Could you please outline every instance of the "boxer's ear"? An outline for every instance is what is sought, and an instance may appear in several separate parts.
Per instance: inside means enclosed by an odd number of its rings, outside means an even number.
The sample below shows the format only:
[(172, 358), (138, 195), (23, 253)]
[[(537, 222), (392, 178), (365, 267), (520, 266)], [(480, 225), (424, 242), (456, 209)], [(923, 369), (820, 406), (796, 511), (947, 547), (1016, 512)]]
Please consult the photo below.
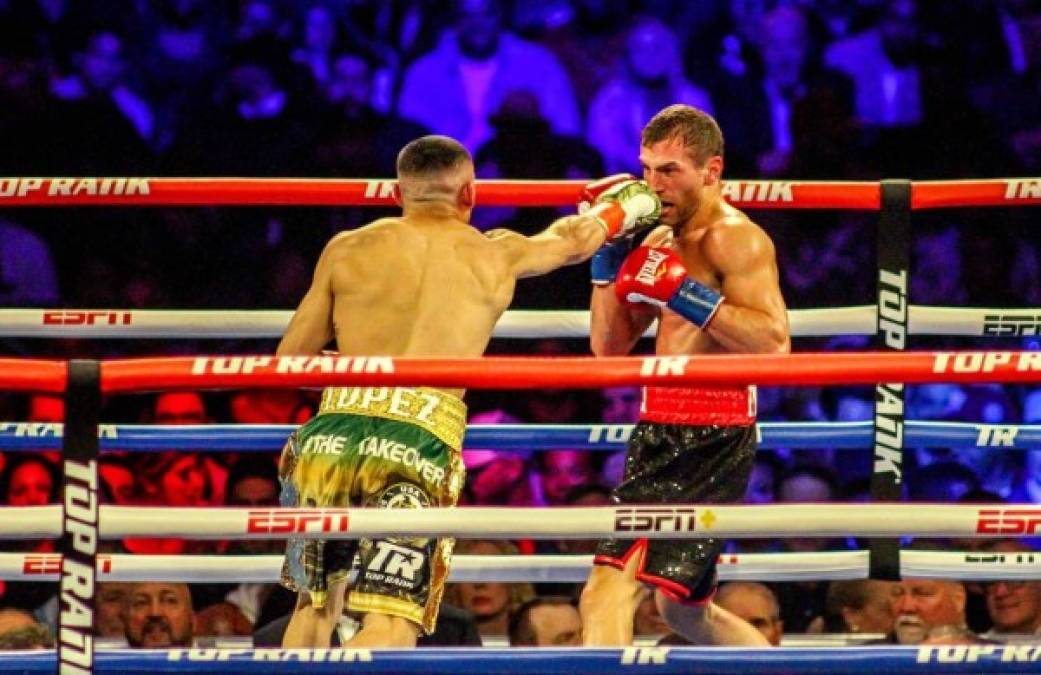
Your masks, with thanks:
[(712, 186), (718, 184), (721, 178), (723, 167), (723, 158), (717, 155), (707, 159), (704, 165), (705, 176), (704, 183), (707, 186)]
[(465, 183), (460, 192), (459, 198), (461, 205), (468, 209), (472, 209), (476, 203), (476, 185), (475, 181), (471, 180)]

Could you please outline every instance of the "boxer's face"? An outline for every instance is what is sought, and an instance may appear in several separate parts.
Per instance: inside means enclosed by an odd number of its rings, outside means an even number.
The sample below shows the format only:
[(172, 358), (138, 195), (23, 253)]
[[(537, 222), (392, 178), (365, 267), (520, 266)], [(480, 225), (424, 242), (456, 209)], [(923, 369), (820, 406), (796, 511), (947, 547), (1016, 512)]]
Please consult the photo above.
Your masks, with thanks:
[(662, 201), (661, 222), (675, 229), (681, 227), (693, 218), (701, 202), (701, 193), (704, 188), (717, 183), (722, 167), (722, 157), (711, 157), (701, 166), (696, 165), (689, 150), (681, 138), (677, 136), (641, 148), (640, 157), (644, 178)]

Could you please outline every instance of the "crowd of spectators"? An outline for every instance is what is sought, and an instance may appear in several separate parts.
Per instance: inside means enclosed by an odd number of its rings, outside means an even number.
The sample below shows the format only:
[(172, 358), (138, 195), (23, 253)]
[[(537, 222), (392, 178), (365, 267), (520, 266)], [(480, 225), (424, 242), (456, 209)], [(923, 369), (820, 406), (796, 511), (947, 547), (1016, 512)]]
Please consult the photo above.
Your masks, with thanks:
[[(924, 2), (912, 0), (771, 0), (678, 2), (666, 0), (432, 1), (133, 0), (99, 3), (0, 0), (0, 176), (118, 175), (387, 177), (402, 143), (426, 132), (451, 134), (468, 145), (482, 178), (577, 178), (638, 169), (639, 129), (656, 109), (683, 101), (715, 113), (725, 133), (728, 176), (775, 179), (971, 178), (1036, 174), (1041, 165), (1041, 6), (1029, 0)], [(373, 218), (372, 209), (175, 209), (7, 210), (0, 214), (0, 306), (291, 309), (302, 296), (319, 249), (331, 234)], [(991, 639), (1041, 631), (1041, 581), (970, 584), (930, 580), (724, 585), (717, 600), (779, 643), (784, 631), (861, 633), (896, 642)], [(961, 210), (916, 216), (910, 298), (916, 304), (1041, 307), (1041, 257), (1024, 209), (997, 212)], [(105, 584), (99, 589), (99, 636), (137, 646), (189, 644), (194, 636), (253, 635), (258, 644), (276, 644), (292, 599), (271, 584)], [(874, 303), (874, 215), (772, 211), (753, 214), (776, 241), (784, 295), (792, 308)], [(232, 506), (278, 504), (274, 453), (193, 453), (105, 454), (100, 465), (104, 502), (125, 505)], [(621, 455), (533, 448), (525, 454), (468, 449), (464, 504), (524, 506), (600, 505), (622, 473)], [(570, 645), (580, 633), (572, 586), (457, 584), (431, 644)], [(1041, 502), (1041, 452), (912, 448), (907, 451), (905, 497), (911, 501)], [(867, 451), (784, 449), (759, 452), (747, 499), (751, 504), (867, 500), (871, 460)], [(167, 424), (303, 422), (316, 404), (308, 392), (260, 391), (114, 398), (105, 402), (105, 421)], [(472, 423), (632, 423), (640, 394), (632, 387), (596, 392), (532, 391), (523, 396), (471, 391)], [(1041, 423), (1041, 388), (925, 384), (907, 389), (907, 418), (996, 424)], [(874, 402), (871, 388), (759, 389), (761, 420), (846, 421), (870, 419)], [(57, 606), (52, 586), (0, 581), (0, 649), (48, 646)], [(104, 342), (4, 340), (6, 354), (84, 356), (272, 350), (263, 342)], [(57, 503), (56, 455), (1, 453), (0, 503), (14, 506)], [(588, 272), (580, 266), (518, 284), (517, 308), (579, 309), (588, 304)], [(279, 543), (130, 539), (106, 544), (107, 550), (140, 553), (277, 554)], [(0, 397), (0, 419), (53, 423), (64, 418), (60, 399)], [(552, 209), (477, 209), (475, 224), (535, 232), (555, 214)], [(590, 553), (588, 540), (552, 542), (470, 542), (468, 553)], [(732, 542), (732, 551), (819, 551), (857, 547), (864, 542), (805, 538)], [(578, 340), (494, 341), (499, 353), (586, 354)], [(637, 612), (637, 632), (669, 640), (649, 598)], [(794, 349), (864, 349), (866, 340), (798, 339)], [(53, 551), (47, 542), (2, 542), (4, 551)], [(932, 338), (912, 347), (965, 346), (965, 340)], [(1029, 542), (993, 542), (990, 551), (1029, 550)], [(1034, 339), (988, 342), (988, 346), (1039, 348)]]

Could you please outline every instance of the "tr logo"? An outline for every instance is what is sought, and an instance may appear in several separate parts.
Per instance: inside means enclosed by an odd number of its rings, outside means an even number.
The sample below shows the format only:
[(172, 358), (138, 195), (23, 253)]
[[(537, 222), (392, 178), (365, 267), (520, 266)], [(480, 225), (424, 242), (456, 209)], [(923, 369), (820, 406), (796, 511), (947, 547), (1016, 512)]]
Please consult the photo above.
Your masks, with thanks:
[(410, 582), (416, 582), (424, 562), (425, 556), (416, 550), (400, 546), (384, 541), (376, 541), (377, 552), (370, 565), (370, 569), (381, 572), (387, 575), (398, 577)]

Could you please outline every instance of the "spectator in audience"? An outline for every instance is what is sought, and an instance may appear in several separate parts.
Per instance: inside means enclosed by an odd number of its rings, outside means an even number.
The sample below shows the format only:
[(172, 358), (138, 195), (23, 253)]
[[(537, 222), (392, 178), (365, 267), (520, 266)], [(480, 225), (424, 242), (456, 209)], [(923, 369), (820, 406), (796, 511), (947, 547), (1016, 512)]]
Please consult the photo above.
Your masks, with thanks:
[(108, 503), (121, 506), (137, 505), (140, 501), (141, 493), (134, 470), (131, 465), (126, 459), (116, 456), (105, 456), (99, 461), (98, 472), (101, 479), (103, 493)]
[(587, 142), (602, 153), (606, 172), (610, 174), (622, 172), (639, 173), (638, 158), (642, 129), (654, 113), (668, 105), (682, 103), (712, 113), (712, 103), (707, 92), (687, 81), (684, 75), (676, 35), (661, 21), (649, 17), (638, 20), (629, 32), (619, 75), (601, 88), (590, 105), (586, 136)]
[[(837, 481), (833, 472), (828, 468), (812, 465), (799, 465), (788, 470), (777, 479), (777, 503), (826, 503), (835, 501), (838, 490)], [(801, 552), (808, 552), (826, 550), (829, 545), (829, 539), (820, 537), (812, 538), (785, 538), (784, 543), (786, 550)]]
[(38, 422), (60, 423), (64, 421), (65, 409), (64, 399), (58, 396), (39, 394), (30, 397), (27, 421)]
[(51, 92), (59, 99), (66, 102), (92, 102), (96, 105), (110, 106), (113, 112), (124, 118), (124, 124), (129, 123), (127, 128), (134, 131), (141, 141), (147, 143), (152, 139), (154, 131), (154, 117), (149, 103), (129, 86), (126, 76), (128, 70), (123, 38), (115, 32), (102, 30), (90, 35), (83, 50), (74, 59), (77, 65), (77, 71), (64, 78), (59, 77), (52, 79)]
[[(1020, 635), (1041, 636), (1041, 580), (1010, 580), (990, 581), (984, 585), (987, 610), (993, 625), (992, 629), (980, 636), (985, 638), (1003, 640), (1011, 636)], [(987, 551), (998, 553), (1038, 553), (1033, 549), (1018, 540), (995, 540), (986, 547)]]
[(106, 638), (125, 638), (126, 626), (128, 620), (130, 595), (133, 584), (125, 582), (98, 582), (97, 587), (97, 608), (95, 622), (95, 635)]
[(910, 473), (908, 490), (910, 499), (914, 501), (941, 503), (950, 503), (959, 501), (963, 496), (979, 488), (979, 481), (973, 470), (957, 462), (945, 461), (932, 464)]
[(39, 506), (58, 503), (59, 485), (56, 471), (52, 465), (42, 458), (31, 455), (16, 456), (8, 456), (4, 472), (0, 479), (0, 493), (3, 497), (3, 503), (10, 506)]
[(934, 631), (941, 632), (949, 629), (968, 632), (965, 611), (966, 593), (962, 582), (949, 580), (904, 578), (893, 591), (894, 629), (886, 641), (901, 644), (920, 644), (931, 637), (936, 637)]
[[(780, 602), (783, 625), (792, 633), (806, 632), (812, 621), (824, 613), (827, 588), (825, 583), (813, 581), (801, 581), (777, 585), (777, 594)], [(778, 480), (777, 503), (829, 503), (834, 501), (837, 490), (837, 483), (833, 473), (824, 467), (812, 465), (801, 465), (789, 469)], [(795, 552), (810, 552), (828, 550), (838, 550), (843, 548), (842, 542), (824, 537), (786, 537), (781, 542), (785, 550)]]
[(396, 153), (406, 142), (429, 133), (425, 126), (399, 116), (392, 111), (382, 113), (372, 105), (375, 65), (370, 57), (356, 52), (342, 52), (335, 57), (330, 75), (323, 89), (325, 107), (319, 123), (317, 143), (317, 160), (321, 174), (336, 177), (360, 175), (390, 176), (395, 174)]
[(543, 497), (546, 505), (553, 506), (564, 505), (566, 497), (569, 491), (581, 485), (595, 482), (597, 478), (590, 451), (581, 450), (551, 450), (539, 452), (536, 456), (536, 467)]
[(670, 628), (660, 613), (653, 589), (645, 585), (640, 591), (640, 598), (634, 613), (633, 630), (634, 636), (661, 638), (670, 633)]
[(181, 130), (181, 120), (204, 104), (207, 91), (217, 77), (231, 37), (229, 21), (221, 5), (201, 0), (157, 0), (136, 5), (140, 15), (138, 43), (148, 48), (139, 51), (132, 64), (143, 81), (146, 97), (153, 105), (155, 124), (153, 144), (159, 151), (166, 151)]
[[(220, 176), (281, 176), (306, 174), (311, 166), (314, 146), (312, 124), (315, 106), (289, 87), (296, 77), (283, 46), (271, 37), (257, 39), (237, 45), (231, 55), (231, 65), (218, 88), (216, 104), (201, 108), (168, 153), (168, 171), (196, 175), (201, 171)], [(232, 288), (233, 284), (221, 284)]]
[[(615, 425), (634, 425), (638, 420), (642, 403), (642, 388), (634, 386), (607, 387), (601, 391), (601, 398), (603, 405), (601, 412), (601, 420), (604, 424)], [(606, 485), (617, 485), (622, 481), (624, 473), (625, 450), (623, 449), (612, 453), (606, 457), (601, 472), (601, 482)]]
[(30, 650), (49, 649), (54, 646), (54, 639), (47, 627), (37, 622), (30, 613), (24, 610), (11, 607), (0, 608), (0, 651), (15, 650)]
[(842, 162), (820, 162), (848, 144), (852, 122), (852, 85), (847, 78), (834, 71), (820, 67), (813, 49), (811, 30), (805, 13), (799, 6), (789, 4), (776, 7), (763, 17), (755, 46), (759, 53), (763, 73), (746, 73), (742, 76), (727, 78), (713, 93), (718, 104), (720, 125), (727, 130), (728, 164), (739, 176), (746, 172), (765, 177), (774, 176), (823, 177), (843, 168)]
[(829, 585), (826, 598), (823, 631), (830, 633), (877, 634), (888, 635), (892, 632), (894, 623), (893, 598), (897, 589), (894, 582), (866, 579), (833, 581)]
[(573, 600), (566, 598), (540, 596), (521, 604), (510, 617), (508, 634), (510, 647), (552, 647), (581, 646), (581, 618)]
[(310, 418), (311, 410), (307, 402), (299, 391), (284, 389), (276, 390), (256, 389), (237, 392), (230, 399), (230, 413), (233, 422), (239, 424), (302, 424)]
[[(610, 497), (610, 490), (599, 483), (585, 483), (574, 487), (568, 491), (564, 499), (564, 506), (577, 507), (609, 506), (614, 503)], [(557, 541), (557, 546), (560, 552), (575, 555), (591, 555), (595, 553), (597, 543), (597, 539), (570, 539)]]
[[(783, 470), (783, 464), (774, 452), (763, 450), (759, 450), (756, 455), (743, 503), (756, 505), (771, 504), (776, 501), (776, 494), (777, 482)], [(745, 539), (730, 540), (727, 544), (727, 551), (739, 551), (744, 553), (777, 551), (780, 545), (779, 540), (763, 538)]]
[[(505, 641), (511, 616), (522, 604), (535, 596), (532, 587), (529, 583), (467, 582), (446, 585), (446, 601), (469, 612), (474, 616), (483, 643), (487, 646)], [(505, 540), (460, 540), (455, 546), (454, 555), (517, 555), (518, 551), (515, 545)]]
[[(465, 449), (462, 454), (467, 473), (462, 501), (469, 504), (492, 506), (496, 505), (531, 506), (535, 504), (532, 485), (534, 477), (531, 473), (527, 453), (522, 453), (475, 449)], [(496, 409), (473, 414), (470, 418), (470, 424), (519, 424), (519, 419), (500, 409)]]
[(334, 54), (340, 42), (338, 20), (334, 6), (331, 2), (312, 1), (303, 11), (295, 45), (290, 52), (290, 61), (303, 67), (310, 75), (316, 88), (323, 88), (332, 76)]
[(179, 392), (167, 392), (157, 395), (153, 407), (153, 418), (155, 424), (164, 425), (189, 425), (206, 424), (211, 422), (203, 397), (198, 392), (183, 391)]
[[(149, 103), (130, 88), (123, 75), (126, 64), (123, 36), (111, 30), (100, 30), (85, 36), (85, 41), (72, 59), (76, 69), (65, 77), (57, 76), (64, 68), (56, 68), (50, 87), (51, 101), (41, 122), (50, 132), (34, 139), (39, 155), (27, 169), (28, 175), (71, 175), (78, 176), (131, 175), (146, 175), (154, 162), (154, 156), (148, 145), (154, 131), (154, 122)], [(69, 124), (69, 120), (76, 120), (75, 125)]]
[(141, 464), (140, 472), (147, 494), (156, 505), (179, 507), (199, 507), (212, 505), (212, 488), (200, 454), (169, 451), (148, 456)]
[(770, 504), (776, 501), (776, 487), (783, 466), (774, 453), (761, 451), (756, 456), (744, 502), (748, 504)]
[[(227, 477), (225, 493), (225, 505), (229, 507), (246, 508), (279, 506), (279, 485), (275, 461), (273, 456), (260, 456), (237, 462), (230, 470)], [(284, 545), (276, 540), (241, 540), (232, 542), (227, 552), (233, 554), (252, 554), (257, 555), (284, 551)]]
[[(155, 424), (166, 425), (196, 425), (213, 423), (207, 408), (206, 400), (199, 392), (183, 391), (181, 392), (165, 392), (157, 396), (153, 408), (153, 417)], [(226, 483), (227, 468), (210, 453), (201, 457), (201, 465), (210, 488), (210, 498), (214, 504), (224, 501), (223, 489)], [(236, 423), (249, 423), (252, 421), (235, 419), (233, 414), (233, 418)]]
[(194, 633), (194, 618), (191, 599), (187, 584), (182, 583), (148, 582), (138, 582), (131, 585), (129, 596), (129, 606), (125, 637), (131, 647), (146, 648), (191, 647)]
[[(212, 636), (248, 636), (252, 634), (265, 603), (277, 586), (272, 584), (243, 581), (225, 595), (221, 601), (200, 608), (195, 614), (197, 634)], [(233, 466), (228, 475), (225, 493), (227, 507), (248, 508), (279, 506), (279, 486), (276, 467), (267, 457), (254, 461), (240, 461)], [(285, 543), (279, 540), (236, 540), (228, 543), (225, 553), (231, 555), (269, 555), (284, 551)]]
[(4, 306), (53, 306), (58, 303), (59, 293), (57, 273), (48, 244), (34, 231), (5, 218), (0, 218), (0, 303)]
[[(138, 464), (143, 500), (147, 505), (178, 507), (204, 507), (213, 505), (213, 490), (203, 459), (199, 454), (173, 451), (166, 451), (161, 453), (149, 453)], [(146, 554), (176, 554), (213, 552), (212, 542), (165, 538), (128, 538), (123, 540), (123, 547), (131, 553)]]
[[(481, 647), (482, 643), (473, 617), (470, 613), (443, 602), (439, 605), (436, 629), (432, 634), (419, 636), (416, 644), (421, 647), (448, 646)], [(287, 614), (265, 624), (253, 633), (253, 643), (255, 647), (281, 647), (284, 633), (291, 615)], [(348, 617), (344, 617), (337, 629), (333, 631), (331, 645), (336, 648), (352, 637), (358, 622)]]
[(524, 40), (502, 28), (502, 8), (499, 0), (453, 0), (452, 27), (443, 34), (436, 48), (406, 69), (398, 105), (399, 113), (438, 133), (456, 138), (473, 152), (491, 135), (489, 116), (500, 107), (507, 94), (519, 90), (527, 90), (537, 94), (540, 112), (556, 133), (567, 136), (579, 134), (580, 118), (572, 86), (564, 69), (552, 52), (539, 45)]
[(780, 609), (777, 598), (771, 589), (761, 583), (751, 582), (729, 582), (720, 586), (713, 602), (748, 622), (763, 634), (772, 646), (780, 646), (783, 634), (783, 622), (780, 617)]
[(857, 114), (864, 124), (876, 126), (916, 126), (924, 119), (924, 108), (919, 61), (924, 36), (919, 23), (917, 2), (913, 0), (897, 0), (882, 5), (883, 16), (877, 25), (856, 35), (839, 40), (828, 47), (824, 58), (827, 64), (849, 76), (854, 81)]

